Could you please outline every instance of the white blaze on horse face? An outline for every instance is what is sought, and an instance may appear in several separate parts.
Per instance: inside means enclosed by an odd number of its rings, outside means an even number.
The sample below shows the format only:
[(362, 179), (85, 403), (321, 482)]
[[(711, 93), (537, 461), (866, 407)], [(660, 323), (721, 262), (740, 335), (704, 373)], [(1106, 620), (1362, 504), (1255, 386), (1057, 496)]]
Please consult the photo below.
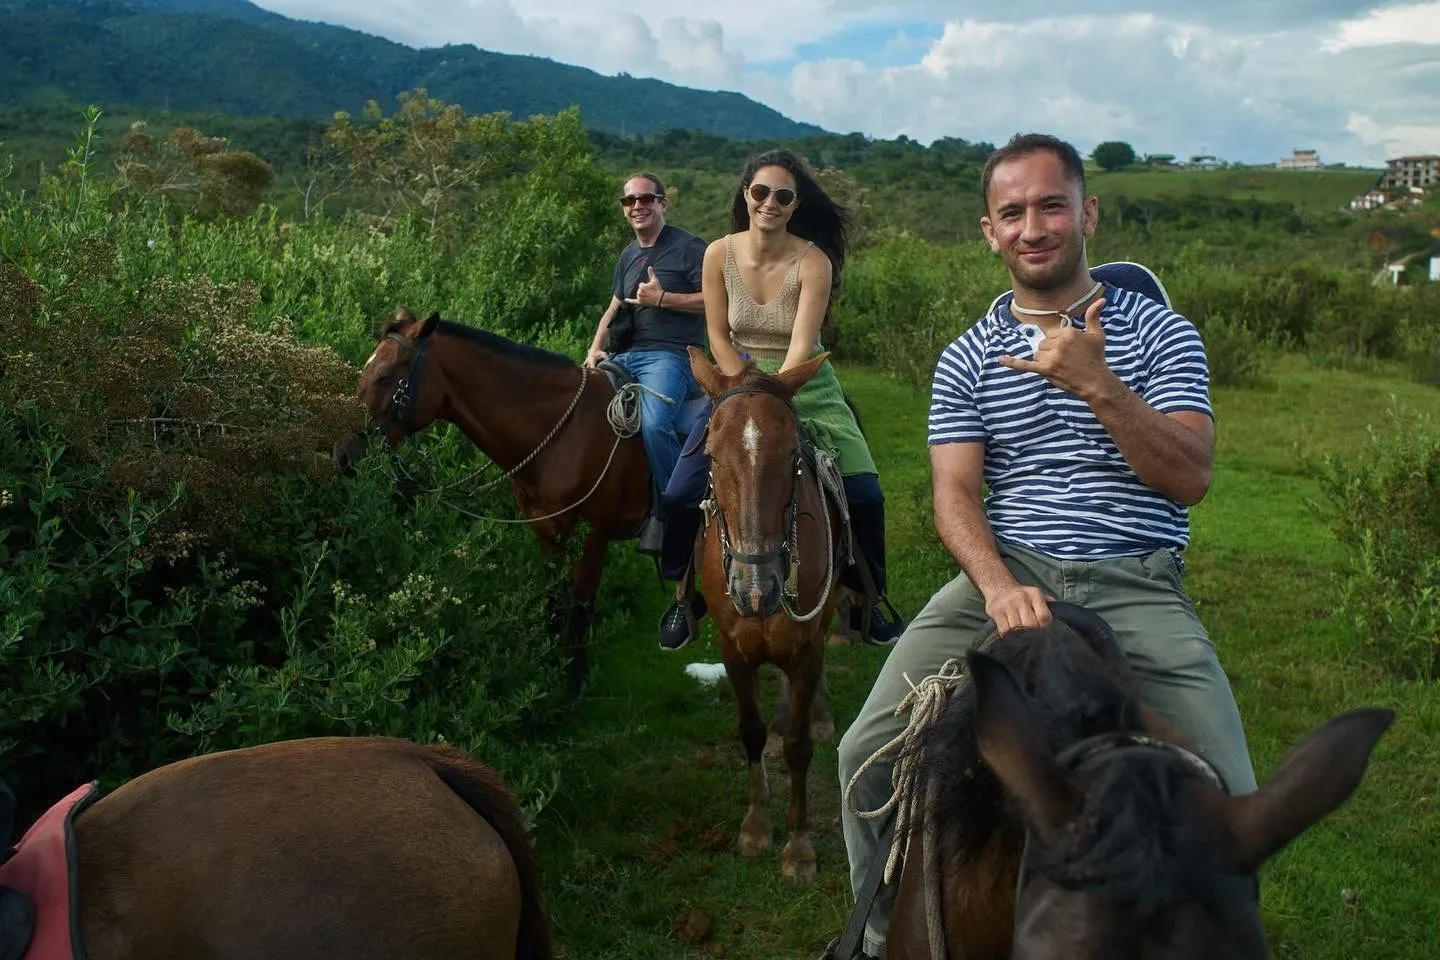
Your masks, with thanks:
[(371, 366), (377, 359), (380, 348), (381, 347), (377, 346), (365, 363), (362, 372), (369, 369)]
[(749, 456), (752, 469), (757, 466), (760, 449), (761, 437), (760, 431), (753, 418), (747, 420), (742, 432), (743, 445)]

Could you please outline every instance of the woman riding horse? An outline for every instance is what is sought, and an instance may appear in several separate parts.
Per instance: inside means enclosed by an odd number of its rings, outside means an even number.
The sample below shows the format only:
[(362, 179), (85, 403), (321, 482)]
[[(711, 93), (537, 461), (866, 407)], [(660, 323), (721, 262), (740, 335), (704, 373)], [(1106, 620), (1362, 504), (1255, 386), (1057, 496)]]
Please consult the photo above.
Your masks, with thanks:
[[(821, 330), (847, 254), (847, 211), (826, 194), (800, 160), (788, 150), (774, 150), (753, 158), (745, 168), (732, 205), (732, 233), (707, 247), (702, 280), (711, 352), (721, 373), (733, 377), (746, 369), (747, 360), (768, 374), (793, 369), (822, 353)], [(836, 457), (843, 480), (856, 542), (882, 599), (885, 591), (884, 501), (875, 464), (855, 416), (846, 401), (832, 366), (827, 359), (794, 397), (794, 406), (810, 440)], [(661, 576), (681, 583), (676, 600), (661, 619), (660, 647), (679, 651), (698, 635), (698, 620), (706, 613), (703, 598), (685, 602), (707, 470), (706, 458), (695, 450), (706, 430), (707, 417), (693, 427), (680, 462), (662, 497), (666, 525), (661, 560)], [(901, 624), (888, 622), (876, 607), (867, 631), (872, 642), (887, 646), (899, 637)]]

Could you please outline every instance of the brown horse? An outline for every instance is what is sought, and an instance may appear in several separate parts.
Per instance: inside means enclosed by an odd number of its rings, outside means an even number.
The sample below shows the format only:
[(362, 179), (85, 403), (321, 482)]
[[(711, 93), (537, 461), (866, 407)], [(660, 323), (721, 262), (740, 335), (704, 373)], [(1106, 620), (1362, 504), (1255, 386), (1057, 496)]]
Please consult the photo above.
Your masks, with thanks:
[(1249, 796), (1230, 796), (1213, 767), (1171, 735), (1141, 706), (1127, 660), (1102, 621), (1081, 609), (1055, 604), (1069, 613), (1042, 628), (1013, 631), (987, 651), (968, 655), (969, 682), (907, 752), (919, 758), (917, 795), (930, 797), (929, 833), (911, 831), (886, 945), (890, 960), (1115, 960), (1161, 956), (1175, 960), (1260, 960), (1269, 956), (1258, 906), (1256, 874), (1266, 859), (1348, 799), (1363, 776), (1371, 751), (1394, 718), (1392, 710), (1362, 709), (1332, 719), (1291, 750), (1270, 780)]
[(739, 834), (739, 849), (746, 855), (757, 855), (773, 841), (764, 753), (767, 735), (757, 696), (757, 671), (768, 662), (784, 672), (784, 758), (792, 778), (782, 873), (800, 884), (815, 879), (815, 854), (808, 830), (806, 784), (814, 737), (834, 732), (828, 713), (815, 709), (822, 692), (827, 630), (834, 611), (840, 517), (823, 493), (812, 464), (802, 454), (800, 424), (791, 400), (829, 356), (825, 354), (773, 377), (751, 370), (728, 377), (691, 347), (692, 371), (713, 404), (704, 450), (711, 460), (712, 497), (701, 542), (701, 586), (721, 639), (722, 658), (738, 702), (740, 735), (749, 765), (749, 806)]
[[(557, 555), (582, 519), (588, 526), (582, 552), (572, 567), (568, 625), (569, 690), (579, 698), (589, 674), (585, 643), (610, 541), (635, 539), (650, 509), (650, 474), (639, 434), (620, 439), (608, 421), (608, 409), (616, 391), (604, 374), (580, 367), (568, 358), (479, 329), (442, 321), (436, 313), (421, 321), (404, 308), (386, 328), (361, 374), (357, 394), (369, 412), (371, 426), (391, 449), (439, 419), (453, 423), (509, 477), (517, 503), (547, 553)], [(366, 445), (363, 433), (347, 442), (337, 456), (342, 466), (357, 459)]]
[(80, 814), (75, 824), (84, 955), (93, 960), (391, 960), (547, 960), (553, 955), (538, 890), (536, 865), (519, 806), (495, 773), (454, 748), (383, 738), (321, 738), (290, 741), (197, 757), (159, 768), (125, 784)]

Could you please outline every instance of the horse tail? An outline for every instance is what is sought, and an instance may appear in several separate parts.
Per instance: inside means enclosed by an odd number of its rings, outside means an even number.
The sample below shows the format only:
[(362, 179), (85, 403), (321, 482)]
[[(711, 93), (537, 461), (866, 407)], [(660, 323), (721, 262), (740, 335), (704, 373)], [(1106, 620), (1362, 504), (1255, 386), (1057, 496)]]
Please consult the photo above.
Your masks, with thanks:
[(523, 813), (514, 796), (497, 773), (452, 746), (431, 745), (425, 753), (425, 761), (442, 781), (483, 818), (499, 834), (513, 861), (519, 880), (522, 904), (515, 960), (552, 960), (553, 954), (549, 927), (541, 898), (537, 857), (526, 830)]

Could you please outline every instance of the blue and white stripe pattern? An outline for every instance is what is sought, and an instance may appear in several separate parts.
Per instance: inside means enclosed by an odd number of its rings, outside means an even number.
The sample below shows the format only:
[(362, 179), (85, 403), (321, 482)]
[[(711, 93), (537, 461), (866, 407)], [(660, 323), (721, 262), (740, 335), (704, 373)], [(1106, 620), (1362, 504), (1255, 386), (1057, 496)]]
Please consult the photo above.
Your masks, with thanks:
[[(1184, 549), (1189, 541), (1188, 509), (1142, 483), (1087, 405), (1036, 374), (1013, 370), (998, 363), (999, 355), (1035, 358), (1005, 300), (944, 350), (934, 373), (929, 424), (929, 444), (980, 442), (987, 444), (984, 475), (991, 492), (985, 501), (988, 519), (995, 537), (1060, 559), (1097, 559), (1143, 555), (1161, 547)], [(1102, 321), (1106, 337), (1106, 360), (1112, 371), (1153, 408), (1163, 413), (1194, 411), (1213, 416), (1208, 389), (1208, 366), (1201, 338), (1192, 323), (1156, 301), (1107, 283)]]

